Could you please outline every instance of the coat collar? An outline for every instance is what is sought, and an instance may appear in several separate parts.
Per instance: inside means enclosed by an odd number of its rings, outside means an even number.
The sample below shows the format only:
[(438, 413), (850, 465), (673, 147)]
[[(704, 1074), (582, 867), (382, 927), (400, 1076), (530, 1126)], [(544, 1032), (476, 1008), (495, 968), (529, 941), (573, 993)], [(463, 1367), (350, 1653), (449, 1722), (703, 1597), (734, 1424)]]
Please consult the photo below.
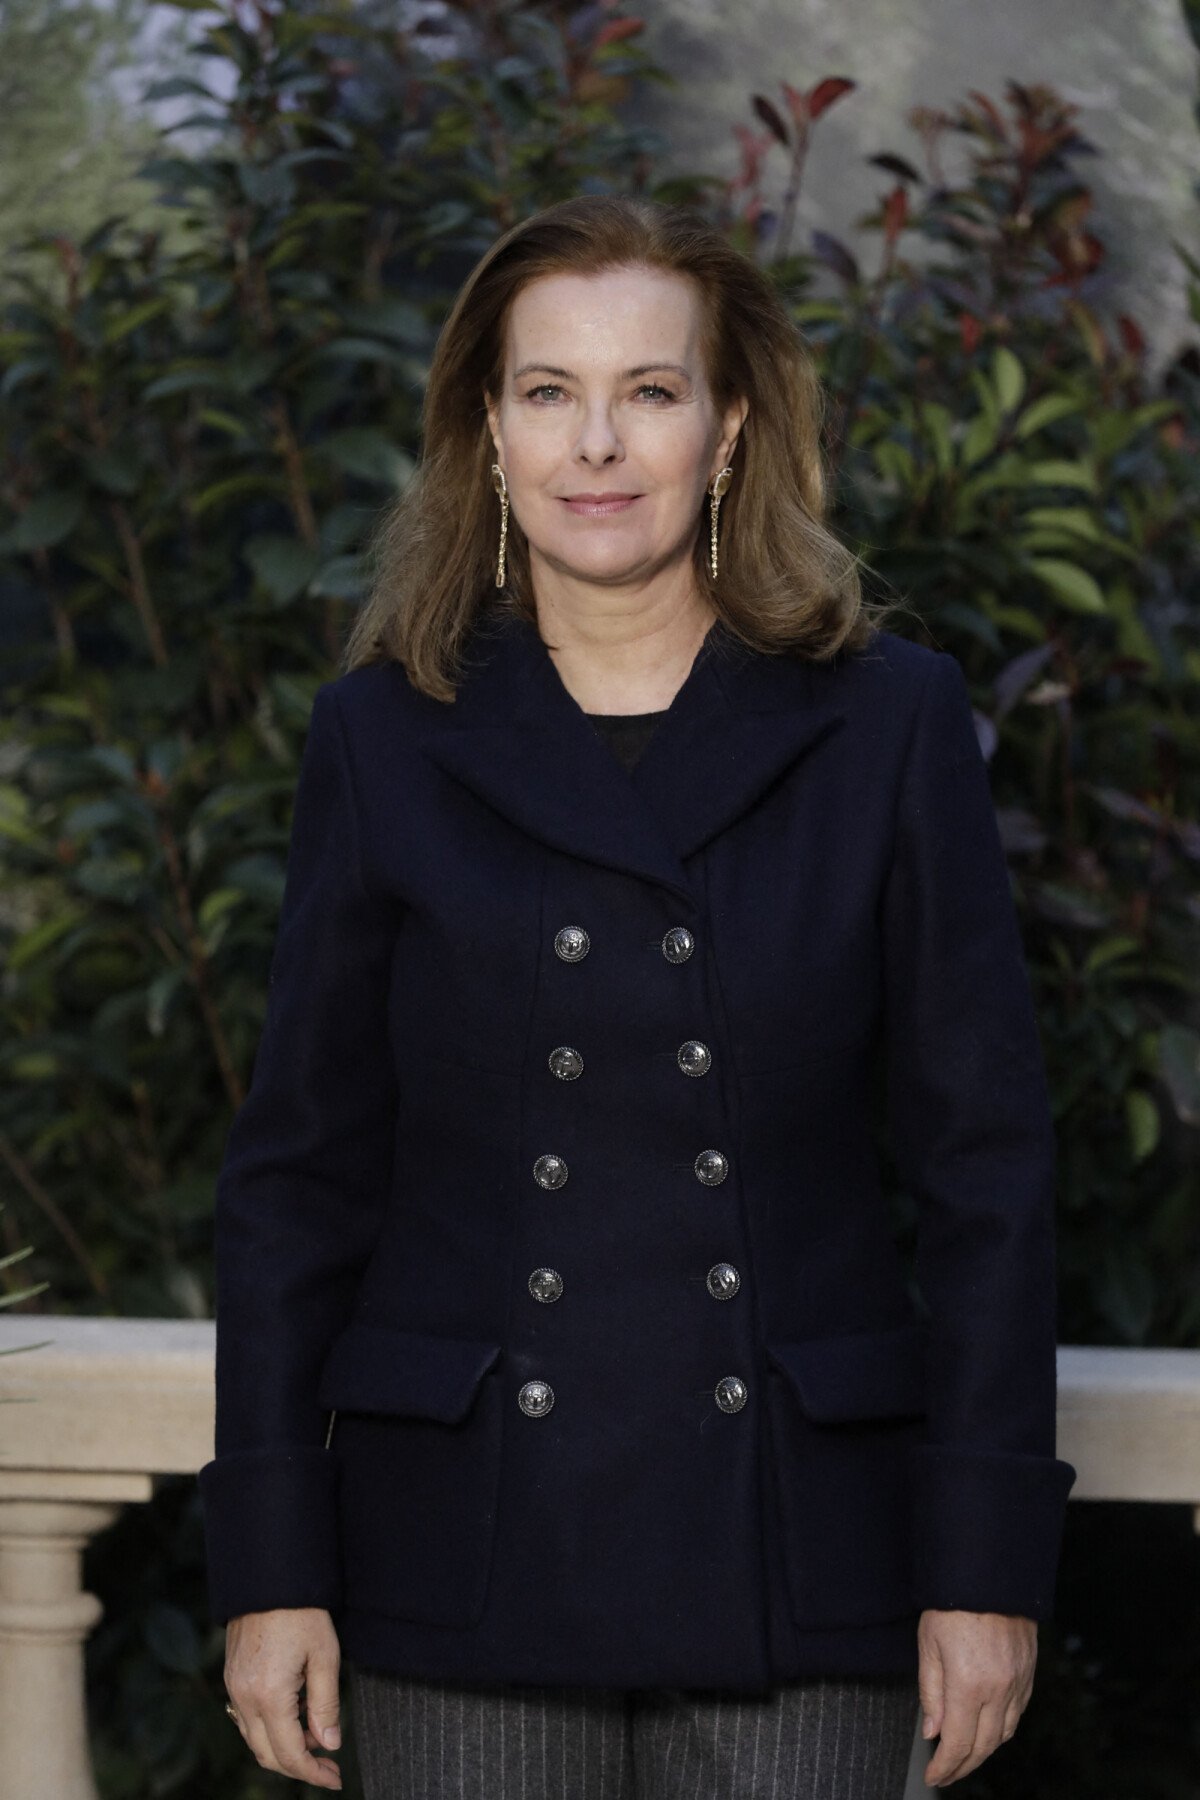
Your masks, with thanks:
[(807, 750), (842, 722), (845, 714), (834, 698), (840, 690), (829, 668), (796, 657), (752, 651), (717, 619), (710, 628), (681, 686), (631, 774), (622, 767), (565, 685), (536, 625), (515, 614), (493, 611), (483, 614), (467, 644), (457, 696), (422, 738), (422, 749), (437, 765), (521, 830), (560, 851), (662, 884), (695, 904), (697, 893), (684, 861), (737, 819)]

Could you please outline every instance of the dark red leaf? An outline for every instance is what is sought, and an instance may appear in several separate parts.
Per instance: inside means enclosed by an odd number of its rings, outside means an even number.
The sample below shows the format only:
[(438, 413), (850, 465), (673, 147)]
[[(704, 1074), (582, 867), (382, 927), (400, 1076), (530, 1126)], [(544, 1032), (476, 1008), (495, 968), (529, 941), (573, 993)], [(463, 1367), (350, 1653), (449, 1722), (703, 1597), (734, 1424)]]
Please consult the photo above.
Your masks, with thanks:
[(860, 275), (859, 267), (853, 255), (841, 241), (824, 231), (814, 230), (811, 235), (813, 251), (817, 259), (842, 279), (848, 282), (858, 282)]
[(907, 190), (902, 186), (897, 186), (889, 194), (884, 206), (884, 229), (888, 244), (893, 243), (907, 222), (908, 216), (908, 199)]
[(904, 158), (891, 153), (880, 153), (867, 159), (870, 163), (905, 180), (919, 183), (924, 179), (918, 170)]
[(1002, 115), (990, 98), (978, 90), (971, 89), (969, 95), (983, 112), (991, 124), (995, 134), (1003, 143), (1008, 141), (1007, 127)]
[(781, 86), (792, 118), (798, 129), (803, 131), (810, 122), (809, 101), (808, 95), (793, 87), (788, 82), (782, 82)]
[(814, 120), (820, 117), (825, 110), (845, 94), (853, 90), (858, 85), (852, 78), (830, 77), (823, 80), (814, 86), (808, 94), (809, 115)]
[(755, 112), (767, 125), (778, 141), (786, 147), (790, 147), (790, 137), (786, 124), (777, 109), (769, 99), (762, 95), (755, 94), (752, 99)]
[(626, 40), (636, 35), (644, 30), (644, 20), (628, 18), (609, 22), (600, 28), (594, 41), (594, 48), (601, 48), (608, 44)]
[(1146, 340), (1135, 320), (1129, 314), (1119, 313), (1117, 322), (1122, 342), (1131, 355), (1139, 358), (1144, 355), (1146, 348)]

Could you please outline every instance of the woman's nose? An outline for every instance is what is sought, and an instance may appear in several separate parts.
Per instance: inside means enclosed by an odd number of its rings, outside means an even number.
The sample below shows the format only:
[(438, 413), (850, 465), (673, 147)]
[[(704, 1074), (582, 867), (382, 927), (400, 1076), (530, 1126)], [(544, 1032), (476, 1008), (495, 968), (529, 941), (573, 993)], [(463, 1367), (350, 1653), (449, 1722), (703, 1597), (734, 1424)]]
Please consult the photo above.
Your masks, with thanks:
[(608, 408), (602, 404), (588, 409), (580, 428), (576, 443), (576, 454), (585, 456), (590, 461), (603, 461), (612, 457), (623, 458), (623, 447)]

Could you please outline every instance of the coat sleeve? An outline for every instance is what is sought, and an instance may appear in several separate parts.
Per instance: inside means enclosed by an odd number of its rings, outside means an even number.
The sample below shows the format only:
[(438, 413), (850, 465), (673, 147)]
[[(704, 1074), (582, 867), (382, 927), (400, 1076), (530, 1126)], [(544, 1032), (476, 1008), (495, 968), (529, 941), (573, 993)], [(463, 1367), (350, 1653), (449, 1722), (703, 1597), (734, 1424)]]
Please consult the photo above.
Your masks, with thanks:
[(335, 1607), (340, 1599), (333, 1454), (324, 1447), (329, 1418), (316, 1402), (317, 1376), (331, 1340), (349, 1315), (357, 1282), (381, 1225), (391, 1183), (397, 1097), (387, 1029), (389, 970), (395, 923), (389, 904), (365, 888), (349, 759), (336, 686), (327, 682), (315, 697), (295, 795), (284, 891), (270, 970), (266, 1016), (248, 1092), (230, 1127), (216, 1189), (216, 1410), (214, 1456), (199, 1472), (211, 1615), (217, 1624), (244, 1612), (302, 1606)]
[(915, 1605), (1050, 1618), (1067, 1498), (1077, 1470), (1056, 1456), (1055, 1138), (1045, 1069), (1011, 886), (964, 674), (953, 655), (935, 652), (913, 729), (883, 905), (887, 1133), (901, 1179), (916, 1204), (916, 1280), (928, 1307), (927, 1439), (911, 1450)]

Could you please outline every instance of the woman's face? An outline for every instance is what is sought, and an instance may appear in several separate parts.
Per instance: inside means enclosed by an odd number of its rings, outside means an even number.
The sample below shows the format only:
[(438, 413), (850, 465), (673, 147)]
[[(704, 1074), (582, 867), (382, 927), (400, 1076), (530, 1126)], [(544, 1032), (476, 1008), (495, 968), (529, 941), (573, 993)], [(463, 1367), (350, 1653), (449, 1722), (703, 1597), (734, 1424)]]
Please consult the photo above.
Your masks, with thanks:
[[(728, 462), (749, 405), (741, 399), (719, 417), (700, 361), (700, 302), (690, 281), (666, 271), (628, 267), (590, 275), (553, 275), (533, 281), (520, 290), (508, 312), (504, 390), (487, 408), (497, 459), (506, 476), (512, 514), (528, 539), (535, 580), (540, 565), (572, 580), (611, 586), (642, 585), (671, 564), (689, 563), (710, 479)], [(582, 496), (629, 497), (626, 504), (602, 506)]]

